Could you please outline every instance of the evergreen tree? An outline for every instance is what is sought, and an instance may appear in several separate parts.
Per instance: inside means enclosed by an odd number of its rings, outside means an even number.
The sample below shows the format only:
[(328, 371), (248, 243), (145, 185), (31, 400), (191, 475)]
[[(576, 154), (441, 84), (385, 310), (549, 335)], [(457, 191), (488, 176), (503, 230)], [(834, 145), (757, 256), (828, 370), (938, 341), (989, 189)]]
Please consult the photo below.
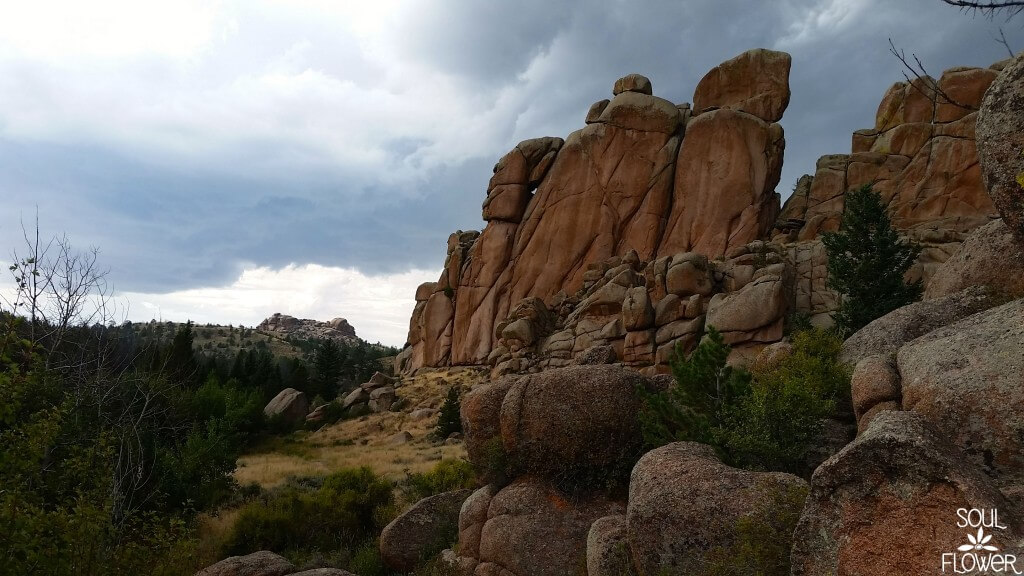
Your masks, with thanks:
[(314, 359), (313, 363), (316, 375), (317, 393), (327, 400), (332, 399), (337, 395), (339, 382), (343, 368), (343, 361), (341, 351), (337, 343), (332, 339), (328, 338), (321, 341), (314, 354)]
[(194, 334), (190, 320), (176, 331), (167, 357), (167, 368), (171, 377), (179, 382), (198, 381), (198, 369), (193, 350)]
[(436, 427), (437, 433), (440, 438), (446, 438), (453, 433), (462, 433), (462, 427), (460, 413), (460, 402), (459, 391), (456, 386), (452, 386), (449, 390), (445, 400), (440, 410)]
[(726, 363), (731, 350), (719, 332), (710, 326), (705, 337), (690, 356), (686, 358), (681, 346), (677, 347), (670, 363), (676, 384), (664, 393), (651, 393), (641, 390), (645, 405), (640, 415), (641, 428), (645, 443), (650, 449), (675, 441), (693, 441), (715, 445), (714, 434), (725, 418), (729, 408), (737, 403), (739, 398), (750, 392), (750, 375), (744, 371), (734, 369)]
[(839, 231), (824, 234), (822, 240), (828, 254), (828, 286), (841, 295), (840, 308), (832, 315), (837, 329), (845, 338), (875, 319), (918, 299), (922, 290), (921, 281), (905, 282), (905, 274), (915, 262), (921, 249), (918, 245), (902, 240), (893, 226), (879, 195), (869, 184), (858, 189), (849, 191), (845, 198), (845, 209)]

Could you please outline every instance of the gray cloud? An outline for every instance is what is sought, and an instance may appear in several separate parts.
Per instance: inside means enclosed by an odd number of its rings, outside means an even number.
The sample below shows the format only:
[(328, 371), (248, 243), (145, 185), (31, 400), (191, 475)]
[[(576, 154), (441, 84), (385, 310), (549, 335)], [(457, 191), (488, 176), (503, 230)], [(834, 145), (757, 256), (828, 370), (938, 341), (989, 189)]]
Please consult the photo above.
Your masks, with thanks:
[[(440, 266), (450, 231), (481, 227), (480, 206), (493, 162), (522, 138), (562, 135), (579, 128), (590, 102), (609, 96), (613, 79), (633, 71), (650, 76), (657, 94), (677, 102), (689, 101), (700, 77), (717, 63), (754, 46), (778, 48), (793, 53), (792, 102), (783, 122), (787, 138), (786, 164), (779, 190), (785, 196), (800, 173), (811, 172), (818, 155), (848, 151), (851, 131), (871, 125), (877, 103), (890, 83), (901, 79), (901, 66), (888, 52), (887, 38), (920, 57), (935, 75), (954, 65), (988, 65), (1006, 54), (991, 38), (1000, 23), (965, 16), (935, 0), (791, 1), (755, 4), (745, 1), (658, 2), (484, 3), (468, 0), (443, 4), (417, 2), (389, 16), (386, 25), (366, 33), (339, 30), (339, 20), (298, 11), (234, 9), (201, 51), (182, 59), (141, 54), (95, 66), (6, 50), (0, 37), (0, 187), (6, 200), (0, 223), (0, 244), (14, 246), (19, 235), (17, 216), (38, 210), (46, 229), (66, 231), (77, 243), (99, 245), (120, 289), (155, 292), (228, 284), (248, 265), (280, 267), (292, 262), (355, 267), (371, 275)], [(1021, 22), (1003, 24), (1012, 45), (1024, 47)]]

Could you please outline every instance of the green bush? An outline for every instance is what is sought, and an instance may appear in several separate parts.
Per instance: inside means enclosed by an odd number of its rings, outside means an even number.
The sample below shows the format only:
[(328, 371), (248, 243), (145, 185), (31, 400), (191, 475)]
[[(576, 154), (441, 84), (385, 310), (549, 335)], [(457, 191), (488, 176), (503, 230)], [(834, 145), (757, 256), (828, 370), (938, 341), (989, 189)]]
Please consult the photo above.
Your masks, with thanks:
[(743, 371), (731, 369), (726, 365), (729, 349), (712, 328), (690, 358), (677, 357), (672, 361), (677, 384), (665, 392), (653, 394), (644, 393), (645, 401), (640, 417), (644, 438), (649, 448), (680, 440), (690, 440), (712, 445), (727, 464), (750, 469), (783, 471), (806, 476), (807, 457), (820, 441), (823, 420), (837, 413), (837, 406), (847, 408), (849, 404), (849, 373), (839, 359), (841, 340), (833, 333), (818, 329), (797, 333), (793, 339), (794, 354), (765, 371), (752, 376)]
[(464, 460), (447, 459), (439, 461), (430, 471), (423, 473), (411, 473), (400, 483), (399, 488), (407, 502), (413, 503), (427, 497), (455, 490), (473, 488), (477, 485), (475, 472), (471, 464)]
[(316, 488), (292, 484), (242, 508), (225, 545), (224, 555), (239, 555), (267, 549), (283, 552), (294, 550), (309, 550), (330, 551), (340, 549), (353, 549), (369, 538), (375, 537), (383, 527), (380, 509), (389, 508), (393, 501), (390, 483), (374, 474), (368, 467), (354, 469), (345, 469), (324, 478)]
[(436, 433), (442, 440), (454, 433), (462, 433), (462, 428), (460, 410), (460, 403), (459, 390), (457, 386), (452, 386), (449, 389), (444, 402), (441, 406), (436, 427)]

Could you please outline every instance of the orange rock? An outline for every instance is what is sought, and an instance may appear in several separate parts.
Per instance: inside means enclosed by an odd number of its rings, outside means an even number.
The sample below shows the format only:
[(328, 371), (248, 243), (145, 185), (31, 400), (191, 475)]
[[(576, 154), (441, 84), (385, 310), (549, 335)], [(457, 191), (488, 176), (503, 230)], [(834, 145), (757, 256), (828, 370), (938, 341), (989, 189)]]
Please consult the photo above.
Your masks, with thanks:
[(714, 257), (722, 256), (731, 247), (742, 245), (767, 235), (774, 223), (780, 208), (774, 190), (779, 180), (785, 143), (782, 128), (776, 124), (769, 124), (749, 114), (725, 109), (700, 114), (691, 121), (679, 152), (672, 203), (673, 209), (664, 238), (658, 250), (659, 256), (691, 251)]
[(938, 85), (943, 94), (950, 98), (952, 102), (940, 95), (936, 109), (935, 122), (950, 122), (962, 118), (968, 114), (979, 109), (985, 92), (999, 74), (995, 70), (980, 68), (954, 68), (944, 72), (940, 78)]
[(727, 108), (746, 112), (768, 122), (777, 122), (782, 116), (790, 100), (789, 77), (792, 59), (790, 54), (763, 49), (755, 49), (743, 53), (711, 70), (701, 79), (694, 93), (693, 109), (698, 113), (714, 108)]

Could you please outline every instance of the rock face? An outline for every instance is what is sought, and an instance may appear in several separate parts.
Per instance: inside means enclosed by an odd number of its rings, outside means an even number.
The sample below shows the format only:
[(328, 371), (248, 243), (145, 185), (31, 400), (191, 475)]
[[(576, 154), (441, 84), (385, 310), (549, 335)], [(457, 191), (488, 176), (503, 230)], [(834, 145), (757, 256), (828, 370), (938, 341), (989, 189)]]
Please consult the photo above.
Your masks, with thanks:
[(1018, 408), (1024, 399), (1024, 298), (974, 315), (934, 331), (902, 347), (897, 354), (897, 364), (902, 380), (903, 408), (920, 414), (948, 437), (977, 467), (996, 479), (1001, 486), (1024, 482), (1024, 417)]
[(404, 573), (413, 571), (419, 563), (450, 543), (445, 539), (456, 535), (460, 511), (465, 501), (471, 494), (472, 490), (459, 490), (436, 495), (421, 500), (396, 518), (383, 529), (380, 538), (381, 558), (386, 565), (394, 570)]
[(792, 59), (788, 53), (759, 49), (749, 51), (721, 64), (706, 74), (699, 83), (694, 93), (693, 108), (696, 113), (715, 108), (728, 108), (748, 113), (768, 122), (778, 122), (781, 118), (790, 100), (789, 77)]
[(283, 337), (292, 337), (306, 339), (332, 339), (344, 342), (353, 342), (357, 340), (355, 329), (351, 326), (345, 318), (336, 318), (326, 322), (307, 319), (300, 319), (279, 313), (276, 313), (264, 320), (256, 327), (257, 331), (274, 334)]
[(775, 494), (791, 490), (804, 491), (807, 483), (792, 475), (777, 473), (761, 473), (738, 470), (722, 464), (709, 446), (687, 442), (666, 445), (647, 453), (634, 467), (630, 483), (628, 508), (626, 515), (626, 538), (634, 564), (641, 574), (658, 574), (664, 571), (674, 574), (700, 573), (709, 552), (716, 547), (728, 547), (735, 541), (738, 521), (755, 513), (759, 506)]
[(577, 573), (586, 563), (587, 536), (591, 526), (597, 518), (623, 513), (622, 506), (599, 496), (582, 498), (569, 497), (540, 479), (524, 477), (496, 492), (491, 488), (480, 489), (464, 504), (460, 515), (459, 556), (458, 563), (467, 573), (479, 575), (558, 576)]
[(230, 557), (202, 570), (197, 572), (196, 576), (283, 576), (295, 573), (296, 567), (282, 557), (269, 551), (260, 551), (244, 556)]
[(894, 354), (905, 344), (923, 335), (961, 319), (996, 305), (998, 301), (991, 290), (981, 286), (977, 286), (939, 298), (912, 303), (873, 321), (849, 337), (842, 345), (841, 359), (852, 367), (868, 356)]
[[(994, 544), (1002, 550), (1016, 542), (1020, 534), (1020, 524), (1014, 509), (987, 477), (969, 466), (963, 466), (958, 451), (952, 446), (917, 413), (891, 411), (879, 414), (861, 436), (818, 468), (812, 478), (810, 492), (794, 537), (792, 552), (792, 575), (797, 576), (848, 574), (926, 574), (941, 573), (943, 554), (955, 552), (966, 540), (965, 533), (972, 530), (957, 527), (957, 508), (997, 509), (999, 521), (1007, 530), (996, 530)], [(899, 542), (893, 546), (878, 546), (881, 541)]]
[(987, 286), (992, 292), (1008, 297), (1024, 297), (1024, 244), (1017, 241), (1000, 218), (980, 228), (970, 235), (953, 255), (937, 269), (924, 294), (926, 300), (940, 298), (971, 286)]
[(1002, 71), (985, 94), (978, 117), (977, 134), (985, 185), (1012, 234), (1016, 237), (1020, 246), (1024, 246), (1024, 55), (1019, 54)]
[(288, 422), (295, 423), (302, 422), (306, 417), (309, 412), (309, 401), (304, 392), (299, 391), (292, 388), (286, 388), (279, 393), (268, 403), (264, 409), (264, 414), (269, 417), (277, 416)]

